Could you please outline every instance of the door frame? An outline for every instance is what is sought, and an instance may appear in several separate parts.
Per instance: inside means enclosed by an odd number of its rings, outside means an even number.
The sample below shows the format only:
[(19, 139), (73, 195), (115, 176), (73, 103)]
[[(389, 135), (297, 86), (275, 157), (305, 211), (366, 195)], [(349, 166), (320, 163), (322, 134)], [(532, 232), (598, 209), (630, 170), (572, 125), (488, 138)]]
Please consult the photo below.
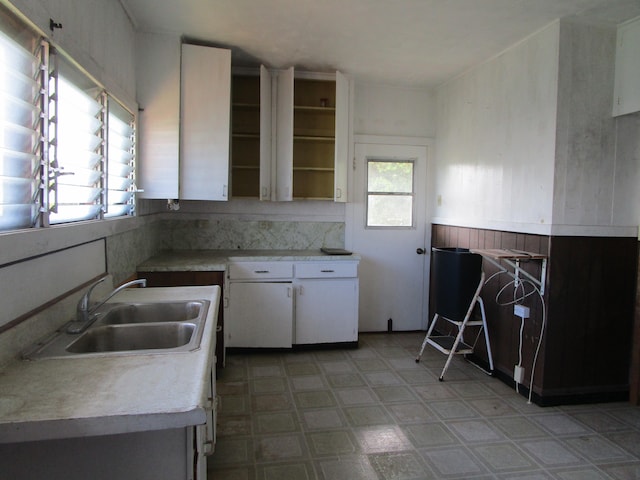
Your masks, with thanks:
[(414, 137), (355, 134), (351, 146), (350, 156), (352, 163), (349, 173), (348, 184), (350, 201), (346, 204), (345, 217), (345, 248), (353, 250), (353, 236), (355, 222), (360, 221), (355, 216), (353, 199), (355, 195), (355, 188), (362, 188), (355, 185), (356, 152), (356, 144), (394, 145), (403, 146), (417, 146), (426, 148), (426, 175), (425, 184), (427, 192), (424, 205), (425, 219), (424, 246), (426, 254), (423, 280), (424, 284), (422, 307), (422, 329), (426, 330), (429, 322), (430, 258), (433, 198), (434, 194), (434, 163), (433, 158), (435, 151), (435, 139), (428, 137)]

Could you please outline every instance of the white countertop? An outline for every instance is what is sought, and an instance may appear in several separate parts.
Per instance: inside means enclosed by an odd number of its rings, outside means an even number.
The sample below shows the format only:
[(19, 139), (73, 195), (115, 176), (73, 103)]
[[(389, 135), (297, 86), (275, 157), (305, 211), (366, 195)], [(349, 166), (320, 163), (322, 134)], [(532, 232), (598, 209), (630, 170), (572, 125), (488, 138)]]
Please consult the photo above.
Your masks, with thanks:
[(359, 261), (361, 257), (357, 254), (347, 255), (328, 255), (318, 250), (171, 250), (163, 251), (146, 260), (136, 268), (139, 272), (148, 271), (226, 271), (228, 263), (247, 261)]
[(221, 293), (218, 286), (201, 287), (167, 287), (126, 289), (112, 298), (109, 302), (188, 300), (207, 299), (211, 301), (199, 350), (190, 352), (102, 356), (85, 356), (31, 360), (16, 360), (0, 373), (0, 443), (4, 443), (113, 434), (184, 427), (206, 423), (204, 406), (207, 398), (207, 377), (210, 373), (215, 348), (218, 305)]

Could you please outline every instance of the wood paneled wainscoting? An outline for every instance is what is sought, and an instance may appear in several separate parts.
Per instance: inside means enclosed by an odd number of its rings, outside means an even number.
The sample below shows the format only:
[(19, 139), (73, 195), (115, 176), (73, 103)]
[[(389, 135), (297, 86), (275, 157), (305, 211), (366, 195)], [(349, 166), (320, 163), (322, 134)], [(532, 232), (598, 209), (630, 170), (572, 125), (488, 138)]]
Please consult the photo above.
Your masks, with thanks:
[[(640, 278), (639, 278), (636, 287), (636, 291), (634, 323), (630, 373), (630, 402), (636, 405), (640, 405)], [(639, 276), (640, 276), (640, 264), (639, 262), (638, 267)], [(638, 251), (640, 252), (640, 242), (638, 245)], [(640, 263), (640, 254), (638, 260)]]
[[(496, 376), (513, 385), (514, 366), (518, 364), (521, 348), (525, 379), (520, 391), (527, 395), (535, 353), (543, 332), (533, 380), (533, 401), (540, 405), (549, 405), (620, 400), (628, 400), (638, 265), (638, 243), (637, 238), (548, 236), (441, 225), (432, 225), (432, 246), (491, 249), (515, 249), (548, 255), (544, 301), (536, 294), (527, 297), (522, 303), (530, 308), (531, 316), (525, 321), (521, 343), (520, 336), (521, 319), (513, 315), (513, 306), (503, 304), (514, 300), (514, 287), (508, 285), (496, 299), (499, 292), (513, 279), (504, 273), (489, 279), (499, 269), (485, 260), (483, 265), (488, 281), (483, 288), (482, 295), (485, 305)], [(542, 265), (538, 260), (522, 263), (523, 269), (539, 279)], [(478, 342), (475, 354), (481, 362), (488, 359), (482, 342)], [(640, 372), (636, 372), (635, 378), (640, 380)]]

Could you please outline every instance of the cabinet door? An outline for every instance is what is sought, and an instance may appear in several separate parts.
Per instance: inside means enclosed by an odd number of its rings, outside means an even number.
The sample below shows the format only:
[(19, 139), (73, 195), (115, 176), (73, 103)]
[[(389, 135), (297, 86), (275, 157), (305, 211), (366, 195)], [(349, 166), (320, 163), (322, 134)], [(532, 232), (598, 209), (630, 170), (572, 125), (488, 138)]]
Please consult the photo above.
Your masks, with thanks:
[(293, 130), (294, 114), (293, 110), (294, 92), (294, 69), (292, 67), (287, 70), (279, 72), (277, 79), (277, 95), (276, 116), (277, 120), (276, 129), (276, 175), (275, 196), (277, 201), (289, 201), (293, 199)]
[(347, 181), (349, 158), (349, 153), (348, 149), (350, 133), (349, 124), (350, 101), (349, 80), (342, 74), (336, 71), (336, 103), (335, 126), (335, 159), (334, 200), (337, 202), (347, 202)]
[(180, 181), (180, 198), (187, 200), (228, 200), (231, 86), (231, 54), (230, 50), (195, 45), (182, 44), (181, 116)]
[(144, 191), (138, 194), (139, 198), (160, 199), (178, 199), (180, 110), (180, 40), (178, 36), (138, 33), (136, 37), (137, 62), (136, 69), (137, 102), (140, 106), (139, 121), (139, 150), (137, 187)]
[(271, 74), (264, 66), (260, 66), (260, 173), (260, 200), (275, 200), (275, 189), (272, 188), (275, 183), (275, 168), (272, 163), (275, 155), (272, 150), (273, 144), (273, 132), (272, 128), (273, 124), (272, 95), (272, 87)]
[(358, 324), (358, 279), (352, 279), (298, 280), (296, 289), (295, 344), (303, 344), (352, 342), (357, 340)]
[(227, 333), (226, 342), (226, 347), (287, 348), (292, 347), (293, 315), (293, 296), (291, 283), (239, 283), (229, 283), (225, 298), (225, 328)]
[(640, 76), (640, 20), (636, 20), (625, 24), (618, 28), (617, 40), (615, 74), (613, 115), (616, 116), (640, 111), (640, 86), (638, 79)]

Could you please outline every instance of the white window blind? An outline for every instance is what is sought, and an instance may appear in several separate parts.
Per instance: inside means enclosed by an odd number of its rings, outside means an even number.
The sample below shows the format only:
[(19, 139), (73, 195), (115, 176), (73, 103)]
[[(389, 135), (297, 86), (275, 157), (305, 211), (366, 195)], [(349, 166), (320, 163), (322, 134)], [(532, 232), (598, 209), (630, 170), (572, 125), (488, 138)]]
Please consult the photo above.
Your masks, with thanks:
[[(39, 186), (40, 160), (40, 148), (39, 123), (40, 119), (39, 96), (40, 88), (39, 77), (41, 61), (37, 53), (38, 43), (36, 37), (30, 34), (16, 35), (16, 39), (0, 31), (0, 231), (31, 227), (35, 224), (40, 208)], [(3, 30), (10, 30), (2, 16), (0, 23)]]
[(133, 214), (132, 190), (133, 178), (134, 140), (133, 115), (112, 98), (108, 96), (107, 145), (107, 204), (105, 217), (128, 215)]

